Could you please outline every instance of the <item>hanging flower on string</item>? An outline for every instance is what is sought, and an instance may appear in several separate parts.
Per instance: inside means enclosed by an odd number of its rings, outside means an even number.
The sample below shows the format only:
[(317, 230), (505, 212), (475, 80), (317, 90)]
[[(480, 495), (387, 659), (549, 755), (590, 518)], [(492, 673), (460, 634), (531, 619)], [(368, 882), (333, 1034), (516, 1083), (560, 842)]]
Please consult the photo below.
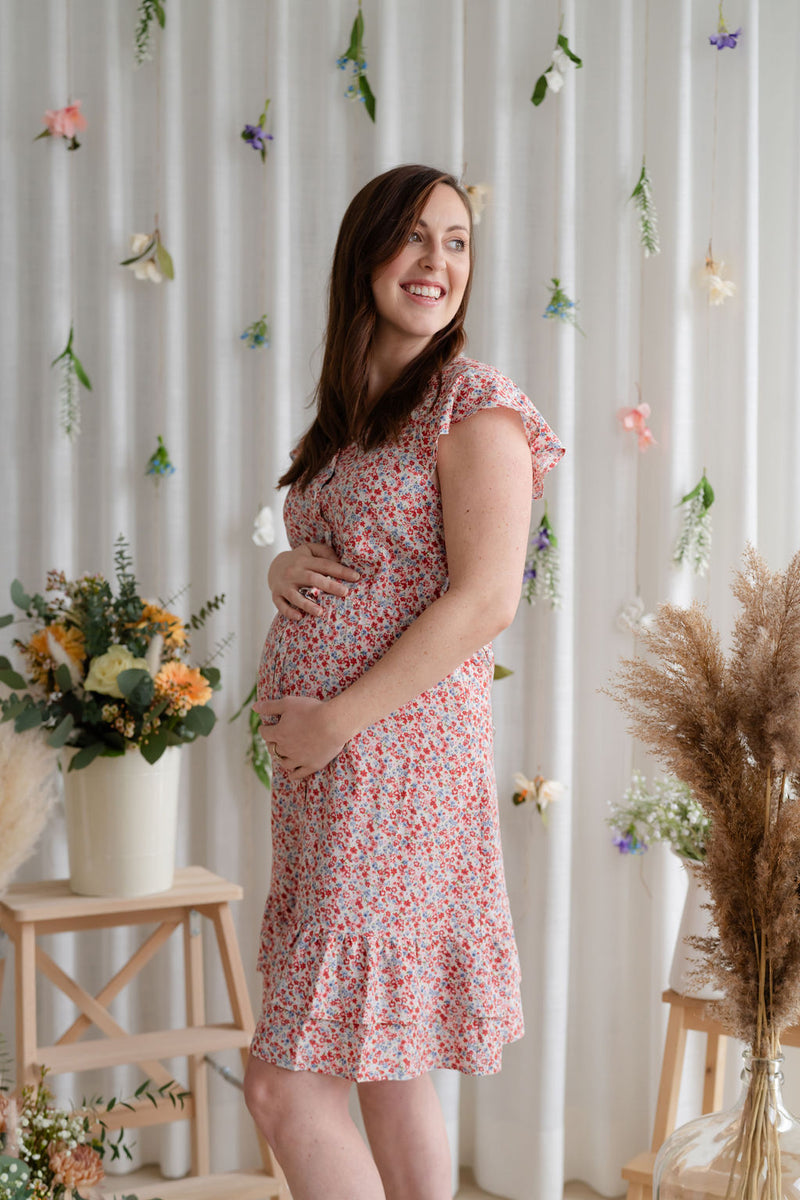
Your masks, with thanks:
[(92, 385), (78, 357), (72, 348), (73, 338), (73, 328), (71, 324), (68, 342), (64, 350), (50, 365), (62, 364), (62, 372), (60, 392), (60, 420), (63, 432), (72, 439), (80, 430), (80, 412), (78, 383), (91, 392)]
[(706, 573), (710, 561), (711, 541), (711, 523), (710, 510), (716, 497), (704, 471), (701, 479), (694, 489), (685, 495), (679, 502), (679, 506), (686, 506), (683, 518), (683, 526), (674, 550), (673, 560), (676, 565), (688, 564), (695, 574), (702, 576)]
[(350, 43), (346, 51), (337, 60), (338, 67), (344, 71), (350, 65), (351, 79), (345, 93), (347, 98), (364, 104), (370, 119), (375, 123), (375, 111), (376, 101), (371, 89), (366, 75), (367, 63), (363, 44), (364, 32), (364, 21), (359, 0), (359, 8), (351, 32)]
[(623, 605), (618, 614), (616, 623), (619, 630), (623, 632), (629, 632), (637, 636), (652, 625), (654, 618), (654, 614), (647, 612), (642, 596), (637, 595), (634, 599)]
[(268, 348), (270, 344), (267, 314), (263, 314), (259, 319), (251, 323), (240, 336), (240, 340), (245, 340), (248, 348)]
[(168, 279), (174, 279), (174, 268), (172, 259), (161, 241), (160, 232), (158, 228), (151, 234), (138, 233), (130, 236), (130, 247), (133, 252), (132, 256), (118, 264), (131, 267), (136, 278), (159, 283), (165, 275)]
[(137, 26), (135, 37), (135, 63), (138, 68), (146, 61), (152, 60), (151, 25), (155, 18), (161, 28), (165, 28), (166, 15), (163, 7), (167, 0), (140, 0), (137, 11), (139, 22)]
[(644, 452), (651, 445), (657, 444), (651, 430), (647, 424), (651, 412), (650, 407), (647, 403), (641, 402), (638, 406), (630, 408), (620, 408), (617, 413), (617, 417), (625, 431), (633, 432), (637, 434), (639, 451)]
[(635, 201), (639, 216), (640, 234), (640, 243), (644, 250), (645, 257), (653, 256), (660, 253), (657, 213), (652, 198), (652, 184), (646, 164), (646, 160), (643, 156), (640, 177), (629, 199)]
[(551, 294), (548, 305), (542, 315), (544, 319), (557, 320), (566, 324), (570, 324), (583, 334), (585, 332), (577, 325), (577, 313), (578, 303), (572, 300), (561, 287), (560, 278), (552, 277), (549, 286)]
[(83, 131), (87, 128), (87, 120), (80, 110), (81, 101), (77, 100), (72, 104), (58, 110), (46, 110), (43, 120), (46, 128), (32, 140), (38, 140), (51, 136), (64, 138), (67, 142), (67, 150), (77, 150), (80, 146), (76, 134)]
[(157, 436), (157, 447), (148, 460), (145, 474), (154, 477), (156, 484), (163, 477), (175, 473), (175, 469), (161, 435)]
[(736, 48), (737, 44), (737, 40), (742, 33), (742, 27), (739, 27), (734, 33), (729, 32), (723, 13), (723, 0), (719, 2), (718, 25), (716, 35), (709, 35), (709, 43), (716, 46), (718, 51), (724, 48)]
[(274, 516), (271, 507), (267, 505), (261, 507), (255, 518), (252, 534), (252, 540), (258, 547), (266, 547), (273, 544), (275, 540), (275, 533)]
[(513, 778), (515, 790), (512, 796), (512, 803), (517, 807), (530, 800), (534, 803), (546, 826), (548, 821), (548, 809), (551, 804), (561, 798), (564, 792), (564, 787), (559, 781), (546, 779), (538, 773), (532, 780), (527, 778), (522, 773), (516, 772)]
[(523, 595), (530, 605), (538, 600), (549, 600), (552, 608), (557, 608), (561, 602), (559, 591), (559, 567), (558, 540), (554, 532), (545, 506), (545, 511), (540, 522), (532, 536), (529, 544), (528, 555), (523, 574)]
[(712, 254), (711, 242), (709, 242), (708, 252), (705, 261), (703, 280), (709, 291), (709, 304), (716, 306), (723, 304), (727, 298), (734, 295), (736, 291), (736, 284), (724, 278), (722, 272), (725, 265), (724, 261), (715, 261)]
[(559, 32), (554, 50), (549, 64), (537, 80), (530, 100), (534, 106), (539, 106), (544, 100), (548, 90), (557, 93), (562, 89), (570, 63), (577, 68), (581, 68), (583, 64), (581, 59), (571, 50), (566, 36)]
[(273, 135), (265, 132), (267, 113), (271, 100), (267, 97), (264, 107), (256, 125), (246, 124), (240, 136), (244, 141), (254, 149), (260, 151), (262, 162), (266, 162), (267, 152), (267, 142), (274, 140)]
[(473, 225), (477, 226), (480, 222), (485, 208), (491, 197), (491, 187), (485, 183), (479, 183), (472, 185), (465, 185), (464, 189), (468, 195), (472, 212), (473, 221)]

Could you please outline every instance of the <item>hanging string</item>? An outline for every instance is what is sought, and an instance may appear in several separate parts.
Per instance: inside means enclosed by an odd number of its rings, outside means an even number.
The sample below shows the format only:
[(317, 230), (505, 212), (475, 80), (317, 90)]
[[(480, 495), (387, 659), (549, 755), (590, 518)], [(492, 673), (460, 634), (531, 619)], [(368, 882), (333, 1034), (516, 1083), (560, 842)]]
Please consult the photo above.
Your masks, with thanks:
[[(162, 139), (161, 132), (162, 110), (162, 38), (157, 38), (155, 47), (156, 99), (155, 125), (156, 161), (155, 194), (156, 207), (155, 216), (155, 230), (160, 231), (160, 213), (162, 205)], [(158, 415), (166, 413), (167, 405), (165, 374), (165, 335), (167, 300), (167, 282), (163, 279), (159, 289), (160, 297), (159, 310), (157, 366), (157, 394), (159, 402)], [(161, 507), (161, 485), (156, 476), (155, 494), (156, 516), (152, 529), (155, 577), (162, 579), (162, 527), (164, 523)]]
[[(706, 304), (705, 321), (705, 355), (703, 393), (700, 402), (700, 443), (704, 461), (710, 446), (710, 392), (712, 380), (711, 365), (711, 303), (709, 294)], [(712, 254), (716, 205), (718, 128), (719, 122), (719, 82), (720, 56), (718, 52), (715, 57), (711, 168), (711, 189), (709, 235), (709, 254)], [(706, 603), (710, 603), (710, 572), (706, 572), (705, 593)], [(703, 466), (703, 474), (706, 470), (705, 460)]]
[[(634, 594), (637, 598), (641, 596), (640, 561), (641, 529), (641, 452), (637, 450), (636, 454), (635, 483), (635, 532), (634, 555)], [(643, 157), (646, 163), (648, 142), (648, 98), (649, 76), (650, 14), (650, 0), (646, 0), (645, 11), (643, 98), (643, 132), (642, 139)], [(645, 254), (640, 251), (639, 312), (638, 381), (639, 393), (638, 400), (641, 404), (641, 388), (643, 376), (644, 339)], [(634, 654), (638, 654), (638, 630), (634, 635)]]

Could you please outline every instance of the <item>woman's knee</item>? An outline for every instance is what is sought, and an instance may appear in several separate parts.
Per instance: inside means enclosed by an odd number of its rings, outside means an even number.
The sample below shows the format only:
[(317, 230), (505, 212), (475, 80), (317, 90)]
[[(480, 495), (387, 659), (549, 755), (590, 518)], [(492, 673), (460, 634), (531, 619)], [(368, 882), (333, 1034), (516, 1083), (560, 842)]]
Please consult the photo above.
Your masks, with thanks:
[(248, 1061), (244, 1079), (244, 1097), (246, 1106), (257, 1126), (268, 1141), (272, 1144), (277, 1137), (281, 1111), (285, 1104), (281, 1099), (281, 1069), (251, 1055)]

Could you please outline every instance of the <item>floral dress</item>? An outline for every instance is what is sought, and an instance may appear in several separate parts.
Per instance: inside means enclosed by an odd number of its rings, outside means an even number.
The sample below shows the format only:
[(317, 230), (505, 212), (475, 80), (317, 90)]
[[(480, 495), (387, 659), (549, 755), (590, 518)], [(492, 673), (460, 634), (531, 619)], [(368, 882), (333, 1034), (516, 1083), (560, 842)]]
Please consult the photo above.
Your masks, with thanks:
[[(490, 694), (493, 676), (492, 646), (482, 647), (443, 681), (355, 736), (325, 769), (293, 783), (275, 762), (272, 802), (272, 880), (262, 927), (258, 966), (263, 976), (263, 1009), (251, 1046), (254, 1055), (284, 1068), (322, 1072), (358, 1081), (414, 1078), (438, 1066), (484, 1075), (499, 1071), (502, 1045), (523, 1036), (518, 960), (503, 871), (494, 775)], [(543, 476), (564, 450), (525, 394), (493, 368), (459, 357), (444, 369), (441, 389), (432, 383), (397, 441), (365, 452), (351, 445), (339, 452), (304, 490), (290, 488), (283, 512), (290, 543), (327, 542), (361, 577), (345, 597), (314, 594), (325, 614), (292, 621), (277, 614), (268, 633), (259, 669), (258, 698), (277, 698), (289, 694), (330, 698), (356, 681), (448, 586), (441, 503), (435, 474), (438, 437), (479, 409), (500, 406), (520, 412), (533, 456), (533, 495), (541, 496)]]

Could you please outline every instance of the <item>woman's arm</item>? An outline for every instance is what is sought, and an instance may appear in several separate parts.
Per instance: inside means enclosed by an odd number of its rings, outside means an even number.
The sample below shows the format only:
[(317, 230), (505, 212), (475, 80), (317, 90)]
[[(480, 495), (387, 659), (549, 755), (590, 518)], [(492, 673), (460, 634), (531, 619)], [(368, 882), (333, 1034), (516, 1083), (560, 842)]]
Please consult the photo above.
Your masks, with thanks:
[(263, 729), (264, 736), (282, 758), (281, 766), (299, 779), (319, 769), (337, 755), (348, 739), (441, 681), (512, 621), (518, 604), (530, 522), (532, 468), (529, 448), (519, 415), (508, 408), (485, 409), (456, 424), (439, 440), (438, 465), (449, 576), (449, 590), (429, 606), (363, 676), (339, 695), (327, 701), (291, 696), (258, 704), (255, 711), (268, 718), (280, 717), (278, 723)]

